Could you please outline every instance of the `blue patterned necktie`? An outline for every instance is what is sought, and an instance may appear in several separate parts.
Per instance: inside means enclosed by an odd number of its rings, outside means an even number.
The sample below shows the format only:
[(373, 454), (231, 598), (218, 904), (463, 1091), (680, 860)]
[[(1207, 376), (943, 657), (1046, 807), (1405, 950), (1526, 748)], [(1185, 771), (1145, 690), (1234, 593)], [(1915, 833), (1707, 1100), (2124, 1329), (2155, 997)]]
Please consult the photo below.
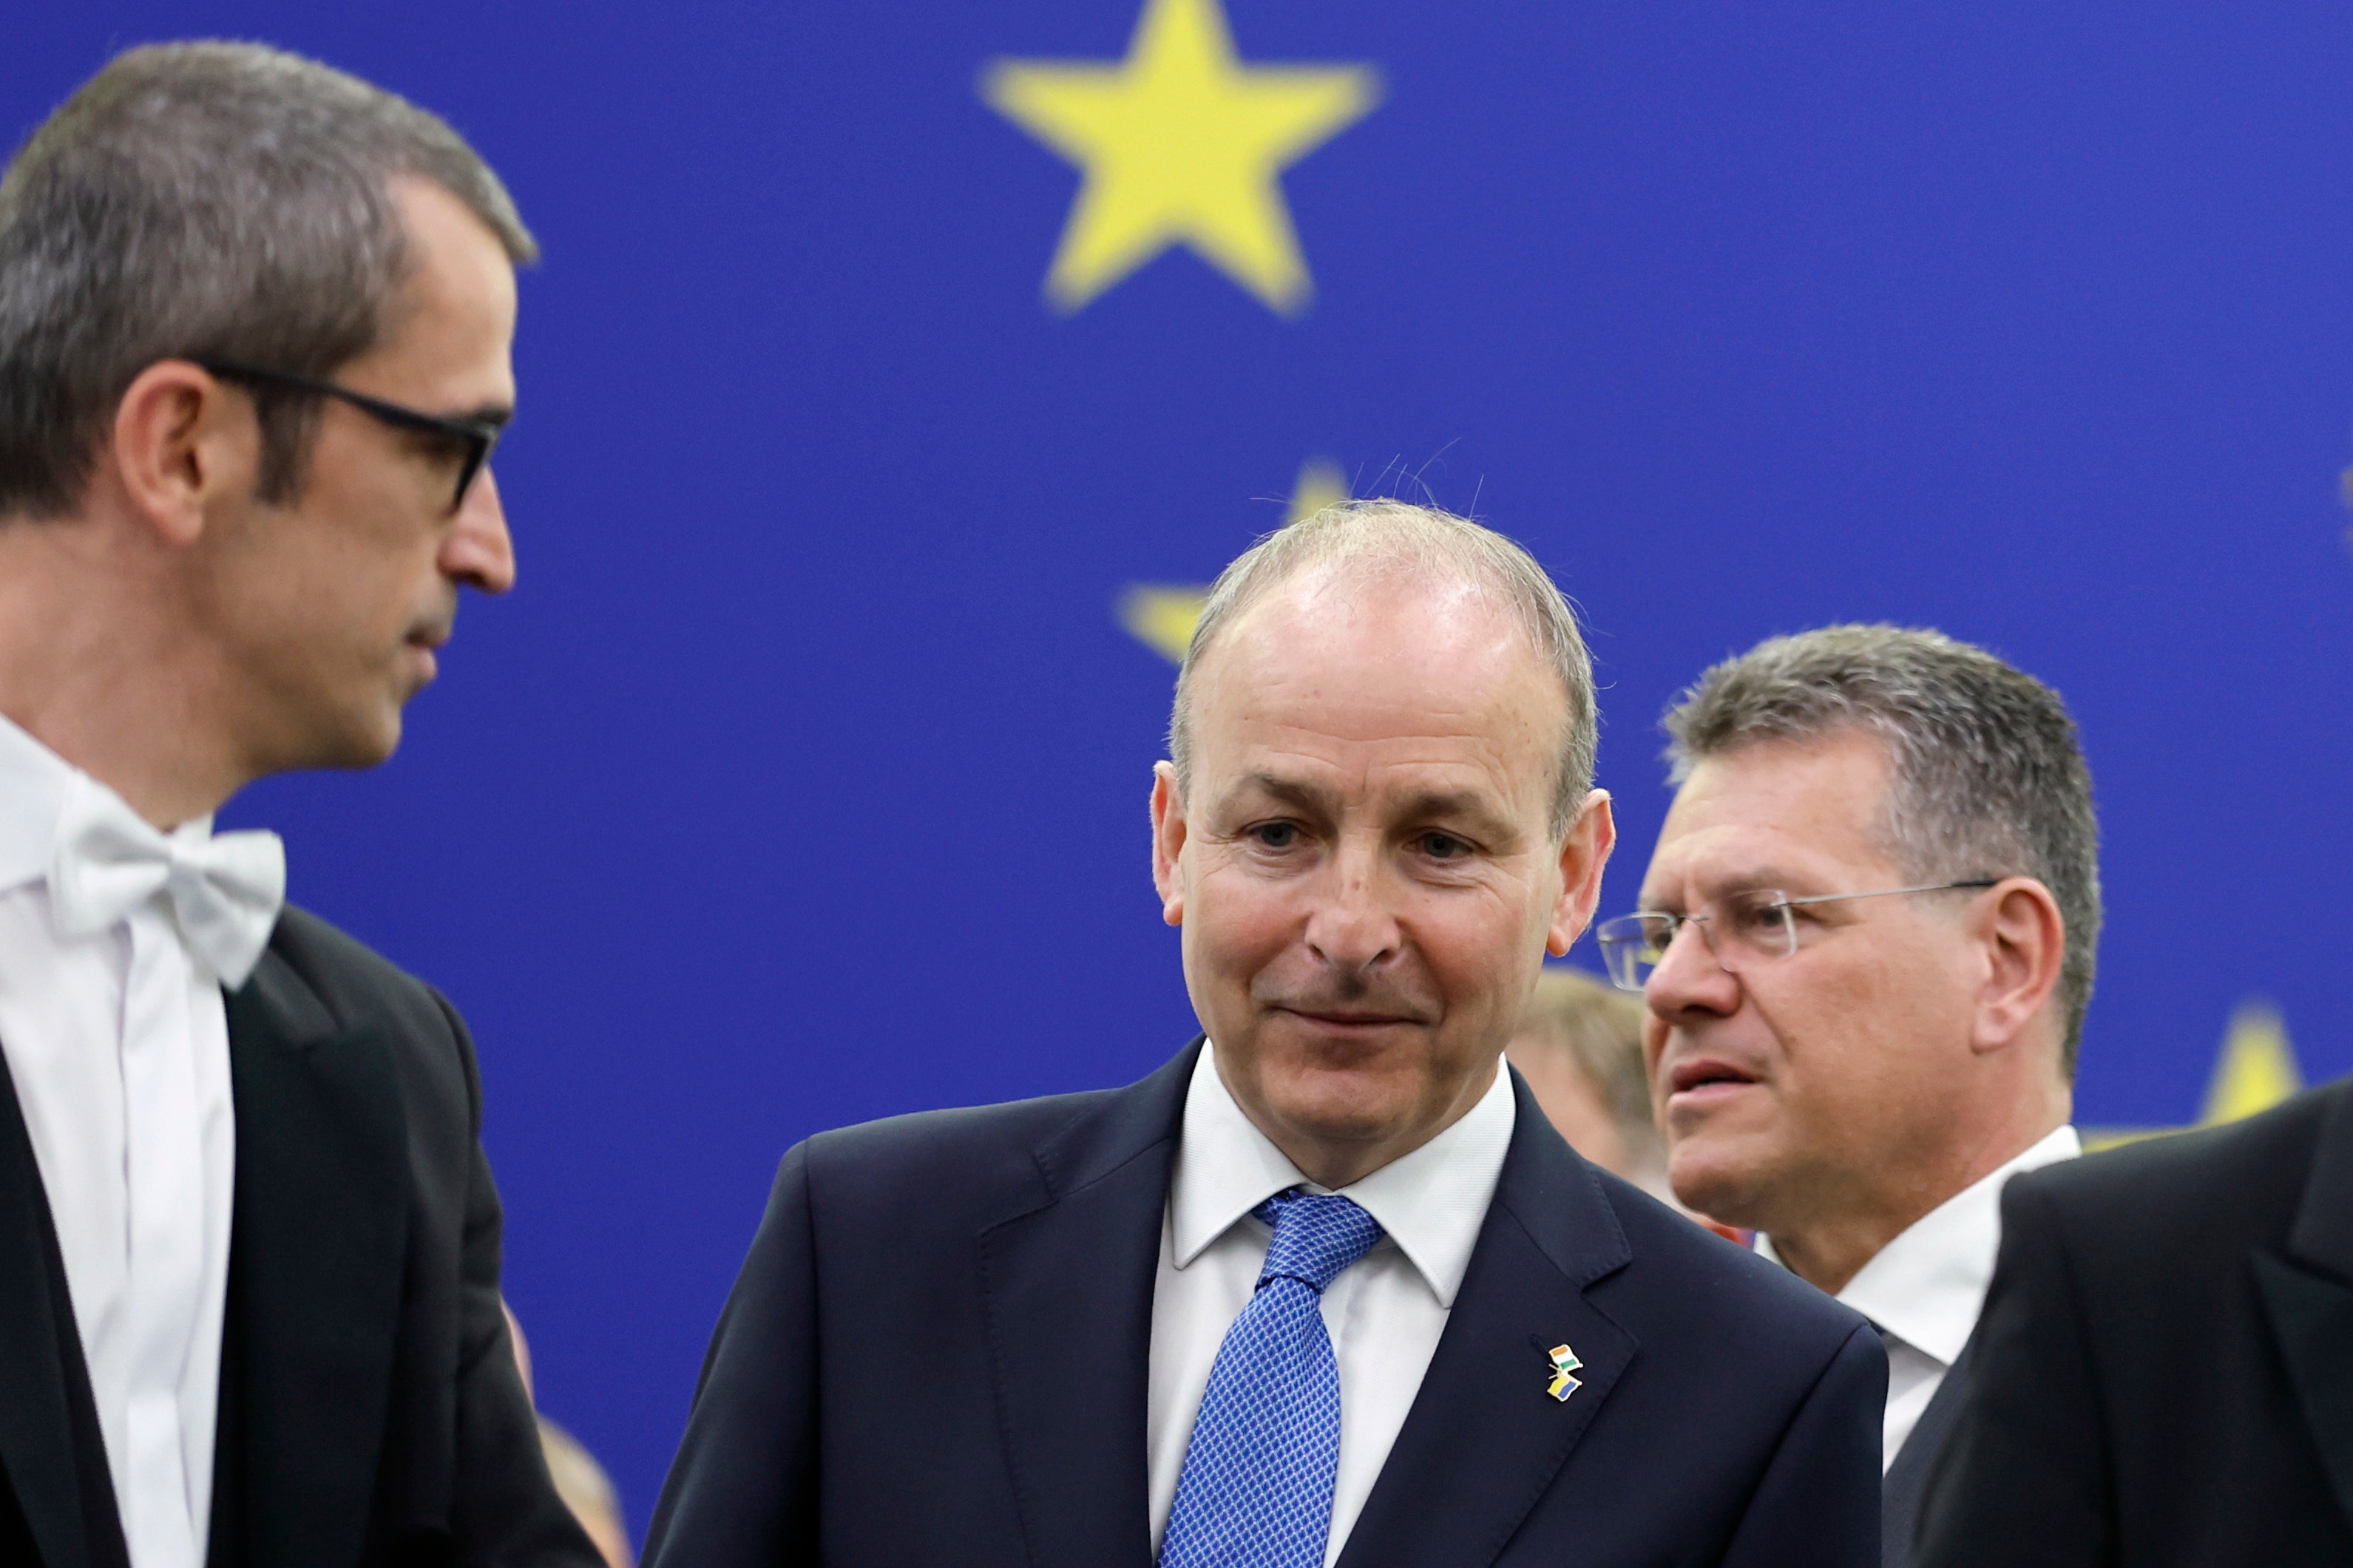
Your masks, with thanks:
[(1321, 1568), (1325, 1554), (1340, 1436), (1340, 1392), (1336, 1363), (1319, 1306), (1323, 1290), (1381, 1237), (1380, 1226), (1345, 1196), (1290, 1194), (1271, 1198), (1254, 1211), (1274, 1232), (1256, 1290), (1221, 1342), (1189, 1439), (1159, 1558), (1160, 1568)]

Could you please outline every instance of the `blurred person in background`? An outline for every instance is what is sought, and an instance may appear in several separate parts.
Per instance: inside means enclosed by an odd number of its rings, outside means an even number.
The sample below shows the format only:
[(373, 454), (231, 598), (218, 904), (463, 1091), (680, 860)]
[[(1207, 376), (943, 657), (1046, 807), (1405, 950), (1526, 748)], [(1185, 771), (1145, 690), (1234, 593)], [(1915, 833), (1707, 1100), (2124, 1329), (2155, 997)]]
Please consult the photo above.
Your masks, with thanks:
[(210, 43), (136, 48), (111, 61), (30, 136), (0, 182), (0, 1561), (70, 1568), (315, 1567), (402, 1563), (594, 1565), (596, 1557), (552, 1488), (500, 1310), (501, 1209), (479, 1139), (481, 1091), (470, 1039), (446, 999), (284, 898), (283, 847), (265, 832), (212, 834), (213, 812), (249, 781), (290, 769), (374, 766), (395, 749), (405, 703), (433, 677), (463, 588), (504, 592), (514, 562), (488, 455), (512, 406), (515, 268), (534, 248), (499, 179), (440, 119), (347, 75), (260, 47)]
[(1527, 1082), (1532, 1095), (1556, 1130), (1585, 1158), (1645, 1191), (1727, 1239), (1746, 1245), (1746, 1233), (1691, 1211), (1675, 1197), (1668, 1180), (1664, 1147), (1653, 1119), (1643, 1041), (1648, 1013), (1639, 998), (1572, 967), (1549, 964), (1539, 976), (1520, 1028), (1505, 1049), (1507, 1058)]
[[(635, 1560), (617, 1490), (604, 1468), (574, 1436), (541, 1411), (536, 1415), (542, 1449), (556, 1490), (609, 1568), (635, 1568)], [(536, 1410), (535, 1376), (528, 1341), (509, 1302), (501, 1302), (523, 1390)]]
[(1643, 1026), (1647, 1014), (1639, 999), (1575, 969), (1548, 964), (1538, 977), (1525, 1014), (1505, 1053), (1556, 1130), (1583, 1157), (1664, 1200), (1671, 1198), (1663, 1145), (1655, 1128), (1643, 1052)]
[(607, 1473), (581, 1443), (561, 1426), (542, 1414), (538, 1419), (542, 1447), (555, 1489), (595, 1545), (608, 1568), (634, 1568), (635, 1561), (617, 1493)]
[(1977, 1324), (2000, 1243), (2000, 1194), (2012, 1175), (2079, 1154), (2070, 1092), (2101, 921), (2095, 814), (2074, 726), (2057, 693), (1989, 653), (1930, 631), (1844, 625), (1768, 641), (1707, 671), (1665, 716), (1676, 795), (1642, 884), (1639, 913), (1605, 921), (1599, 933), (1615, 983), (1645, 993), (1651, 1077), (1675, 1194), (1697, 1210), (1757, 1233), (1757, 1249), (1873, 1321), (1888, 1347), (1890, 1377), (1883, 1427), (1883, 1563), (1908, 1565), (1922, 1481), (1969, 1386)]
[(1161, 1568), (1314, 1568), (1325, 1564), (1664, 1563), (1847, 1568), (1874, 1561), (1883, 1352), (1862, 1321), (1577, 1158), (1499, 1063), (1546, 953), (1563, 954), (1587, 924), (1614, 835), (1607, 795), (1590, 787), (1596, 727), (1588, 658), (1567, 601), (1525, 550), (1478, 524), (1429, 509), (1377, 500), (1332, 507), (1260, 542), (1221, 574), (1192, 636), (1151, 795), (1154, 879), (1204, 1034), (1130, 1088), (913, 1116), (817, 1135), (790, 1151), (712, 1346), (647, 1547), (654, 1565), (1159, 1563)]

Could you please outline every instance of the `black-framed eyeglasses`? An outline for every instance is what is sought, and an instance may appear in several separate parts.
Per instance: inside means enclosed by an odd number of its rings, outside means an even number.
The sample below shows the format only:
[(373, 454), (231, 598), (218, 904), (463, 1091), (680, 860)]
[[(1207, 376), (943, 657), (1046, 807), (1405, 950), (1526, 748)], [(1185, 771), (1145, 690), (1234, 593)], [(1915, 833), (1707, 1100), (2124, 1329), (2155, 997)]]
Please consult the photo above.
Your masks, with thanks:
[(504, 423), (489, 419), (451, 417), (429, 414), (349, 389), (325, 380), (218, 359), (198, 359), (192, 362), (220, 379), (280, 386), (338, 399), (389, 426), (398, 428), (439, 436), (452, 442), (463, 455), (450, 505), (452, 513), (459, 509), (474, 479), (488, 464), (504, 431)]
[(1621, 990), (1641, 992), (1684, 925), (1695, 927), (1721, 969), (1737, 975), (1755, 963), (1794, 955), (1799, 946), (1797, 910), (1810, 906), (1852, 900), (1995, 887), (1998, 879), (1971, 879), (1945, 883), (1792, 898), (1775, 889), (1749, 889), (1728, 894), (1689, 914), (1646, 910), (1602, 921), (1596, 933), (1611, 982)]

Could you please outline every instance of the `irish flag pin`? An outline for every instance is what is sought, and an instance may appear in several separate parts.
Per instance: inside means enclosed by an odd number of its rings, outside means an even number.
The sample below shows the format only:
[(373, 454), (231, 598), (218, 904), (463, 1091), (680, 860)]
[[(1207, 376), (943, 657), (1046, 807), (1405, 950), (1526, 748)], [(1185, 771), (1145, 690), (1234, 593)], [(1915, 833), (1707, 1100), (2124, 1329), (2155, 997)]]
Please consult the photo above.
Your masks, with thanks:
[(1546, 1392), (1556, 1401), (1567, 1402), (1582, 1382), (1572, 1373), (1583, 1364), (1568, 1344), (1561, 1343), (1551, 1348), (1547, 1352), (1552, 1367), (1552, 1374)]

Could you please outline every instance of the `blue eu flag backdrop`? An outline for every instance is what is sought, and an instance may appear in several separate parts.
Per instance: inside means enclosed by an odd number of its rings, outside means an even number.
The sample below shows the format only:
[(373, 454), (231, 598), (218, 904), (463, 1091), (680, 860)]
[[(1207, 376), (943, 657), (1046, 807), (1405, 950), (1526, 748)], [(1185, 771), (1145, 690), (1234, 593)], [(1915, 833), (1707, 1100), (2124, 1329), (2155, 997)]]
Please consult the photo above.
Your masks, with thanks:
[(0, 118), (19, 135), (121, 45), (197, 34), (261, 38), (328, 58), (445, 112), (502, 170), (547, 252), (522, 289), (520, 419), (498, 462), (522, 563), (511, 599), (470, 603), (398, 757), (375, 774), (271, 782), (229, 813), (287, 833), (294, 895), (444, 987), (476, 1026), (489, 1100), (484, 1132), (508, 1202), (508, 1291), (535, 1342), (543, 1403), (609, 1462), (640, 1528), (685, 1413), (700, 1353), (782, 1150), (815, 1130), (894, 1112), (1130, 1080), (1191, 1032), (1176, 948), (1148, 888), (1145, 803), (1192, 589), (1298, 503), (1346, 491), (1426, 495), (1524, 539), (1585, 610), (1604, 685), (1601, 773), (1626, 829), (1604, 912), (1628, 908), (1664, 808), (1656, 715), (1704, 665), (1770, 634), (1846, 618), (1930, 625), (1992, 647), (2063, 689), (2081, 720), (2104, 807), (2110, 921), (2084, 1056), (2079, 1119), (2118, 1128), (2197, 1121), (2228, 1053), (2221, 1111), (2353, 1066), (2353, 1001), (2339, 980), (2353, 856), (2353, 574), (2337, 479), (2353, 449), (2353, 14), (2305, 0), (2228, 9), (2174, 0), (1907, 6), (1130, 0), (325, 7), (260, 0), (89, 1), (0, 12)]

